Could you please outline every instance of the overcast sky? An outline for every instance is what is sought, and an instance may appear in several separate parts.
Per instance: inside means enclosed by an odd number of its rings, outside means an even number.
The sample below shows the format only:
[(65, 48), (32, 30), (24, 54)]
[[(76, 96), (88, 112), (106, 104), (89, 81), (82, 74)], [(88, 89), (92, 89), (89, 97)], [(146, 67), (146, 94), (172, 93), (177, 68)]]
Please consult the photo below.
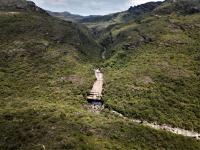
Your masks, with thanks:
[(50, 10), (56, 12), (60, 12), (67, 11), (75, 14), (86, 15), (103, 15), (107, 14), (121, 11), (126, 10), (131, 6), (137, 5), (151, 1), (163, 1), (161, 0), (31, 0), (33, 1), (39, 6), (43, 8), (43, 9)]

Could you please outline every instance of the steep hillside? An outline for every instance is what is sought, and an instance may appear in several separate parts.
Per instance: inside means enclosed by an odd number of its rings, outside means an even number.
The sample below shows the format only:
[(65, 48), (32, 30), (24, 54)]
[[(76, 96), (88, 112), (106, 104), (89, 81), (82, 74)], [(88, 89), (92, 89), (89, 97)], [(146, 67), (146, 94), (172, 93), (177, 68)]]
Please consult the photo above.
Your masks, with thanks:
[[(164, 131), (157, 131), (120, 118), (110, 113), (109, 109), (104, 110), (98, 114), (91, 112), (87, 108), (85, 96), (87, 92), (94, 80), (93, 73), (94, 66), (100, 63), (100, 54), (101, 48), (94, 40), (88, 29), (79, 25), (54, 18), (49, 15), (44, 11), (30, 2), (28, 4), (23, 1), (9, 0), (9, 5), (0, 0), (0, 43), (0, 136), (0, 149), (5, 150), (26, 150), (48, 149), (52, 150), (81, 149), (93, 150), (112, 149), (169, 149), (186, 150), (191, 149), (195, 150), (199, 149), (200, 145), (199, 141), (193, 139), (175, 135)], [(133, 114), (122, 111), (121, 106), (127, 106), (132, 102), (126, 94), (131, 90), (127, 86), (131, 84), (132, 78), (135, 74), (134, 67), (139, 70), (137, 74), (145, 72), (146, 77), (151, 75), (148, 72), (151, 68), (153, 62), (146, 66), (145, 62), (155, 61), (151, 57), (163, 60), (169, 58), (164, 54), (162, 43), (160, 49), (149, 44), (145, 45), (139, 49), (132, 49), (126, 50), (122, 48), (124, 43), (128, 43), (126, 39), (115, 38), (120, 42), (115, 46), (109, 43), (108, 56), (110, 59), (105, 61), (106, 88), (105, 95), (107, 107), (115, 109), (130, 117), (134, 117), (134, 110), (138, 107), (133, 106), (131, 110), (127, 107), (127, 110)], [(178, 59), (178, 63), (186, 67), (186, 73), (184, 76), (189, 72), (189, 79), (193, 77), (191, 87), (192, 91), (191, 96), (192, 101), (185, 101), (189, 103), (189, 112), (194, 108), (199, 109), (198, 106), (192, 107), (196, 100), (192, 98), (199, 95), (192, 95), (195, 91), (194, 87), (198, 88), (196, 78), (198, 71), (196, 63), (199, 57), (198, 52), (194, 53), (199, 35), (196, 29), (197, 22), (191, 36), (192, 43), (191, 50), (183, 49), (183, 52), (176, 58), (173, 51), (170, 47), (167, 49), (172, 55), (172, 63)], [(185, 23), (186, 28), (189, 23), (199, 19), (197, 14), (192, 14), (194, 15), (177, 18), (178, 24)], [(163, 37), (163, 44), (167, 44), (166, 40), (171, 42), (167, 37), (174, 33), (168, 32), (172, 34)], [(143, 19), (144, 23), (141, 28), (152, 18)], [(177, 29), (181, 35), (188, 32)], [(197, 70), (196, 72), (188, 71), (188, 67)], [(147, 101), (152, 101), (147, 91)], [(140, 65), (145, 65), (144, 70), (140, 70)], [(116, 85), (112, 82), (120, 77)], [(159, 83), (166, 83), (167, 77)], [(152, 89), (148, 82), (146, 89)], [(134, 98), (134, 102), (139, 103), (139, 99)], [(151, 33), (151, 28), (145, 28), (148, 32)], [(126, 87), (126, 93), (120, 90)], [(173, 93), (166, 93), (166, 95), (176, 95)], [(164, 66), (165, 62), (157, 65)], [(129, 32), (132, 37), (134, 32)], [(182, 84), (181, 80), (177, 85)], [(174, 69), (171, 65), (169, 69)], [(135, 41), (133, 37), (131, 41)]]
[(0, 0), (0, 9), (3, 10), (20, 10), (33, 11), (43, 13), (47, 13), (44, 10), (35, 5), (35, 3), (31, 1), (21, 0)]
[(191, 1), (187, 0), (166, 0), (164, 4), (163, 2), (163, 5), (155, 9), (157, 10), (154, 10), (158, 13), (165, 14), (169, 14), (175, 11), (176, 13), (181, 14), (183, 15), (184, 13), (185, 15), (188, 14), (199, 13), (200, 11), (200, 2), (197, 0), (189, 0)]
[(130, 7), (129, 10), (122, 12), (111, 14), (103, 16), (90, 17), (84, 18), (83, 19), (78, 22), (80, 22), (84, 24), (89, 27), (89, 28), (93, 30), (93, 32), (97, 33), (97, 34), (103, 30), (107, 28), (109, 28), (109, 26), (112, 26), (116, 24), (125, 23), (131, 20), (136, 18), (139, 15), (151, 12), (153, 10), (157, 7), (163, 3), (161, 2), (150, 2), (148, 3), (133, 7)]
[[(199, 58), (200, 54), (199, 48), (200, 38), (200, 23), (199, 2), (196, 0), (192, 1), (178, 0), (174, 2), (167, 1), (153, 11), (149, 14), (139, 16), (135, 19), (125, 24), (119, 24), (105, 31), (102, 37), (103, 45), (107, 46), (107, 59), (103, 65), (107, 79), (106, 80), (105, 98), (107, 106), (131, 118), (137, 118), (147, 120), (151, 122), (157, 122), (163, 124), (170, 124), (174, 126), (197, 131), (200, 132), (200, 104), (199, 106), (200, 95), (199, 91), (200, 87), (200, 78), (199, 74), (200, 68)], [(170, 12), (168, 8), (166, 13), (165, 11), (167, 7), (172, 9)]]

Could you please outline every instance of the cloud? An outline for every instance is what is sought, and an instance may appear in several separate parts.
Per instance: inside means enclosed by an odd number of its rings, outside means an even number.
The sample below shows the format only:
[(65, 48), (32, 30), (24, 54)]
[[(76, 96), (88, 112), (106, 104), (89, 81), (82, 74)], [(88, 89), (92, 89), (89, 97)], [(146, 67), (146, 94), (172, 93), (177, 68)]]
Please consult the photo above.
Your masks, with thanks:
[(45, 9), (58, 12), (67, 11), (75, 14), (88, 15), (103, 15), (116, 12), (122, 11), (127, 9), (131, 6), (136, 5), (150, 1), (157, 1), (155, 0), (33, 0), (37, 5)]

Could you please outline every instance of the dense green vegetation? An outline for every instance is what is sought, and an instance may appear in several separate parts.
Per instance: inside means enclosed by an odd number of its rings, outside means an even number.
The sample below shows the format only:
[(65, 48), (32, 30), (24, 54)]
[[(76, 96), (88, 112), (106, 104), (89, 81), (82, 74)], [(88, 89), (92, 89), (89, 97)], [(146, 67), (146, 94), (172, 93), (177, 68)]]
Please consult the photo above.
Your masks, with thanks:
[[(51, 17), (45, 13), (31, 11), (15, 10), (10, 11), (2, 10), (0, 14), (0, 133), (0, 149), (5, 150), (20, 149), (24, 150), (53, 149), (89, 149), (93, 150), (112, 149), (159, 149), (196, 150), (200, 148), (200, 142), (194, 139), (178, 136), (167, 132), (154, 130), (119, 118), (111, 114), (107, 108), (99, 114), (93, 113), (87, 109), (85, 97), (87, 90), (91, 88), (94, 79), (93, 74), (94, 66), (99, 65), (101, 48), (94, 40), (88, 29), (80, 25), (64, 21)], [(112, 35), (112, 41), (107, 40), (107, 59), (102, 65), (105, 69), (106, 82), (105, 87), (105, 94), (106, 106), (116, 110), (131, 118), (132, 117), (172, 124), (176, 126), (199, 130), (199, 49), (199, 14), (195, 14), (183, 16), (174, 14), (160, 16), (150, 15), (144, 15), (126, 24), (121, 24), (111, 27), (111, 33), (107, 30), (102, 32), (100, 42), (105, 44), (105, 39)]]
[(182, 15), (173, 12), (169, 14), (159, 15), (153, 13), (150, 15), (140, 16), (135, 20), (127, 24), (122, 24), (112, 27), (111, 31), (102, 33), (106, 42), (108, 37), (112, 36), (112, 41), (108, 47), (107, 54), (109, 59), (105, 61), (104, 65), (106, 77), (105, 99), (107, 106), (118, 111), (126, 116), (148, 120), (154, 122), (170, 124), (174, 126), (197, 131), (200, 132), (200, 95), (199, 91), (200, 87), (200, 79), (199, 75), (200, 67), (199, 58), (200, 54), (199, 49), (200, 34), (199, 29), (200, 15), (197, 13)]

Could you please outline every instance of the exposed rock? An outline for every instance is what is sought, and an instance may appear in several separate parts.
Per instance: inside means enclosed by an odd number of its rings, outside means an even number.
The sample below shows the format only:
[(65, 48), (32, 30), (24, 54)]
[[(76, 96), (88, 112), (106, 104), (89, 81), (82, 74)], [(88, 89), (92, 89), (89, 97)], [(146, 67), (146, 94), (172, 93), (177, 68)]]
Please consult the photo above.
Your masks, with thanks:
[(165, 14), (169, 14), (173, 12), (177, 12), (186, 14), (190, 14), (199, 13), (200, 11), (200, 5), (199, 0), (166, 0), (161, 7), (159, 7), (154, 11), (157, 13)]
[(27, 3), (26, 0), (0, 0), (0, 7), (1, 9), (6, 8), (16, 8), (23, 9), (27, 7)]
[(84, 106), (85, 108), (91, 112), (95, 113), (99, 113), (104, 109), (104, 105), (98, 105), (88, 104)]
[(37, 6), (36, 5), (35, 3), (31, 1), (21, 0), (0, 0), (0, 10), (29, 10), (38, 12), (42, 13), (46, 13), (47, 12)]
[(131, 6), (128, 11), (128, 12), (133, 13), (136, 15), (139, 15), (143, 13), (150, 12), (152, 11), (160, 5), (163, 3), (161, 2), (151, 2), (137, 6), (133, 7)]

